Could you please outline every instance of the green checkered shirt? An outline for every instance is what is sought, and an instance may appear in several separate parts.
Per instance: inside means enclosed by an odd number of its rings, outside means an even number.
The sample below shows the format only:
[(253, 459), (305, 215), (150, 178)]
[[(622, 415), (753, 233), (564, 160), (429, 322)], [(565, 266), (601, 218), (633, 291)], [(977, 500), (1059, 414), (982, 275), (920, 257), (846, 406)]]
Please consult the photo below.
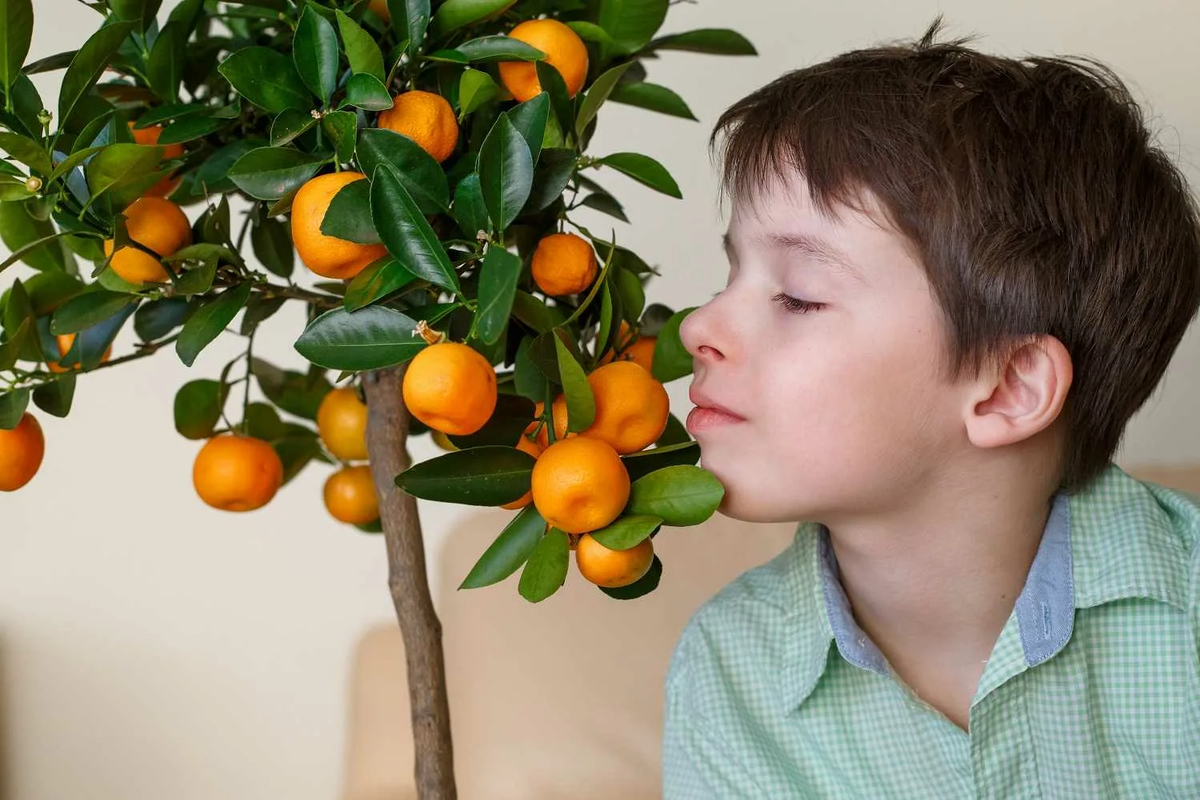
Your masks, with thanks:
[(1113, 465), (1079, 494), (1057, 496), (1026, 584), (989, 658), (970, 708), (969, 735), (919, 699), (891, 674), (885, 658), (853, 621), (824, 526), (804, 523), (782, 555), (736, 579), (697, 611), (679, 639), (667, 677), (663, 759), (664, 800), (754, 798), (1200, 798), (1200, 498), (1138, 481)]

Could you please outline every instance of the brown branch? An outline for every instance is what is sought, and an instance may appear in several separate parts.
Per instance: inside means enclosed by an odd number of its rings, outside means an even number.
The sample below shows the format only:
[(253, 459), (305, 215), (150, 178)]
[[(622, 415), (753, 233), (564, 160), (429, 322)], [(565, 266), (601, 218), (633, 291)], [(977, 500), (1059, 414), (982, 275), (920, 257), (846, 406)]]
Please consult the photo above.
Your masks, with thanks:
[(364, 387), (369, 411), (367, 439), (371, 468), (379, 498), (389, 569), (389, 587), (402, 635), (406, 655), (415, 758), (415, 776), (419, 800), (456, 800), (456, 790), (441, 627), (429, 593), (423, 538), (415, 498), (396, 487), (393, 478), (412, 464), (406, 446), (410, 418), (402, 401), (401, 384), (404, 367), (366, 373)]

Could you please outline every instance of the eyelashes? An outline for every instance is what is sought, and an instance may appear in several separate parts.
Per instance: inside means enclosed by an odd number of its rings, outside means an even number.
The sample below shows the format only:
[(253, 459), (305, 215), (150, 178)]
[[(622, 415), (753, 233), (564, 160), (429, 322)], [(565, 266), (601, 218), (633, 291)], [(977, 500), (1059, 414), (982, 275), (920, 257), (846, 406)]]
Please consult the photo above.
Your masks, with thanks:
[(772, 299), (781, 305), (791, 313), (798, 313), (802, 314), (821, 309), (824, 304), (792, 297), (782, 293), (775, 295)]

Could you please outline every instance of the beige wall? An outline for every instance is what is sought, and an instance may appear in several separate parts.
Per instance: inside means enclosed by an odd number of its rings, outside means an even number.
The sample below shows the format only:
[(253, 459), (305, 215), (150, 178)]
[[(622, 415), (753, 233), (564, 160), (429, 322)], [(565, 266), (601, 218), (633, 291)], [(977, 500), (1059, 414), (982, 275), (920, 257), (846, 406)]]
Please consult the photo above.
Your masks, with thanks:
[[(0, 797), (39, 800), (85, 797), (90, 800), (331, 798), (340, 780), (345, 686), (352, 643), (370, 623), (389, 617), (382, 541), (333, 523), (318, 499), (326, 471), (312, 468), (261, 512), (240, 516), (207, 510), (192, 493), (189, 468), (197, 446), (180, 438), (172, 428), (172, 393), (188, 378), (214, 376), (239, 343), (230, 339), (205, 352), (190, 372), (170, 353), (81, 380), (73, 413), (67, 421), (42, 418), (49, 445), (42, 473), (24, 492), (0, 497), (0, 754)], [(738, 27), (761, 49), (758, 59), (722, 59), (679, 53), (651, 64), (651, 80), (673, 87), (692, 104), (700, 125), (618, 107), (605, 114), (594, 151), (641, 150), (666, 162), (684, 190), (684, 202), (663, 198), (614, 175), (602, 180), (622, 197), (637, 227), (620, 227), (618, 237), (665, 272), (647, 294), (677, 307), (701, 303), (723, 284), (725, 266), (719, 248), (720, 221), (704, 142), (716, 115), (734, 99), (792, 67), (883, 39), (918, 35), (939, 10), (945, 11), (951, 34), (983, 33), (982, 48), (1003, 53), (1084, 53), (1109, 61), (1150, 104), (1169, 149), (1199, 183), (1200, 109), (1194, 86), (1200, 7), (1186, 0), (994, 0), (703, 1), (673, 5), (667, 28)], [(1200, 429), (1191, 413), (1200, 394), (1200, 339), (1193, 329), (1175, 361), (1164, 387), (1131, 426), (1123, 454), (1128, 461), (1200, 459)], [(75, 48), (97, 18), (75, 0), (33, 0), (38, 17), (32, 57)], [(289, 344), (301, 328), (295, 311), (265, 327), (256, 350), (280, 364), (300, 364)], [(425, 503), (423, 513), (430, 551), (469, 511)], [(55, 73), (37, 81), (48, 106), (54, 107)], [(686, 409), (686, 381), (671, 387), (674, 407)], [(417, 459), (433, 455), (425, 441), (413, 448)]]

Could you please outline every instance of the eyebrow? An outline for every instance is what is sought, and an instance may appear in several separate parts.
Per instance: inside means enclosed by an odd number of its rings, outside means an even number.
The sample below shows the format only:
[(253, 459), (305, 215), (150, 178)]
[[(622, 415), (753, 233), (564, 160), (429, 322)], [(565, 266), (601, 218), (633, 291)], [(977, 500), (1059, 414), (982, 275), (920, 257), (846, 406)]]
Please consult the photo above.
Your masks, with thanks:
[[(801, 253), (859, 282), (865, 282), (862, 272), (847, 255), (827, 241), (811, 235), (802, 233), (777, 232), (762, 235), (757, 239), (769, 248)], [(730, 235), (726, 232), (722, 237), (723, 245), (727, 254), (732, 254), (737, 251)]]

